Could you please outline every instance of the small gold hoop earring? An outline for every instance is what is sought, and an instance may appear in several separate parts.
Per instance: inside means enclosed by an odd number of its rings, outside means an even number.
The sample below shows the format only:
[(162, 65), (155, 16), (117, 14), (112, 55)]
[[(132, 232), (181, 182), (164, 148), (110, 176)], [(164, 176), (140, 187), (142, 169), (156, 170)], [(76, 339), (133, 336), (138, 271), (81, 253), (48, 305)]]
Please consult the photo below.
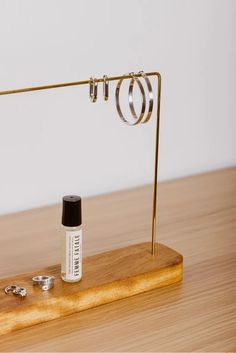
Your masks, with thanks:
[(104, 75), (103, 78), (103, 92), (104, 100), (107, 101), (109, 97), (109, 83), (107, 75)]
[(92, 102), (96, 102), (97, 98), (98, 87), (98, 83), (96, 78), (91, 77), (90, 79), (89, 90), (89, 95)]

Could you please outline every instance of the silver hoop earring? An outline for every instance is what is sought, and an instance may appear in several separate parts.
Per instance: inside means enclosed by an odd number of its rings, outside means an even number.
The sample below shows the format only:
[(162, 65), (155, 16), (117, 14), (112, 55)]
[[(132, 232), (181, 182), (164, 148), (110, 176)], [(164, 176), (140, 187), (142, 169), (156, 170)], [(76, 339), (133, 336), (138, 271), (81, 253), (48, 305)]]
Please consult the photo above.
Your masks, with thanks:
[[(143, 88), (142, 84), (138, 78), (132, 73), (131, 72), (132, 78), (130, 82), (131, 92), (130, 94), (130, 87), (129, 90), (129, 97), (128, 95), (130, 107), (133, 117), (135, 121), (132, 123), (127, 120), (124, 116), (121, 110), (120, 103), (120, 97), (119, 99), (120, 90), (122, 83), (124, 79), (123, 78), (119, 80), (117, 85), (115, 94), (116, 106), (119, 115), (122, 121), (128, 125), (132, 126), (135, 125), (139, 124), (143, 118), (145, 112), (146, 106), (146, 99), (145, 92)], [(142, 104), (140, 116), (138, 118), (137, 116), (134, 109), (133, 100), (133, 93), (132, 89), (134, 85), (135, 82), (137, 82), (139, 86), (141, 92), (142, 98)]]
[[(130, 82), (129, 89), (128, 97), (130, 109), (134, 119), (140, 123), (142, 120), (144, 116), (146, 107), (146, 97), (144, 89), (142, 84), (138, 77), (137, 78), (133, 72), (129, 74), (132, 75), (132, 78)], [(135, 110), (134, 105), (133, 93), (134, 85), (135, 81), (138, 85), (142, 96), (142, 106), (140, 116), (138, 117)]]
[(104, 100), (107, 101), (109, 97), (109, 83), (107, 75), (104, 75), (103, 78), (103, 92)]
[(151, 83), (149, 79), (143, 70), (138, 73), (141, 74), (141, 75), (145, 81), (147, 85), (149, 97), (149, 103), (148, 112), (146, 118), (140, 123), (147, 123), (150, 119), (152, 114), (153, 108), (153, 104), (154, 100), (153, 95), (153, 91)]
[(98, 87), (98, 83), (96, 78), (91, 77), (90, 79), (89, 90), (89, 95), (92, 102), (96, 102), (97, 98)]

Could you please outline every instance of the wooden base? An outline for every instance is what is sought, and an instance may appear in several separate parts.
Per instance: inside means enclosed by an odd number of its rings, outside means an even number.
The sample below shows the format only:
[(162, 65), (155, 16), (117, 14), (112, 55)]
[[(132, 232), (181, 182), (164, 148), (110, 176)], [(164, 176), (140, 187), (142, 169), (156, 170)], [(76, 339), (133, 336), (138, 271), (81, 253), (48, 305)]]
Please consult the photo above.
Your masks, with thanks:
[[(0, 280), (0, 286), (1, 290), (0, 297), (0, 334), (4, 334), (40, 323), (45, 322), (101, 305), (138, 294), (146, 291), (165, 286), (181, 281), (182, 277), (182, 266), (183, 260), (182, 255), (171, 249), (161, 244), (156, 244), (156, 256), (151, 256), (151, 243), (142, 243), (88, 257), (83, 259), (83, 277), (81, 282), (71, 284), (64, 282), (60, 279), (60, 266), (58, 265), (41, 269), (38, 271)], [(43, 292), (40, 288), (33, 287), (31, 278), (36, 275), (53, 275), (56, 277), (55, 282), (55, 287), (47, 292)], [(24, 299), (13, 295), (5, 295), (4, 288), (12, 283), (27, 288), (28, 294)]]

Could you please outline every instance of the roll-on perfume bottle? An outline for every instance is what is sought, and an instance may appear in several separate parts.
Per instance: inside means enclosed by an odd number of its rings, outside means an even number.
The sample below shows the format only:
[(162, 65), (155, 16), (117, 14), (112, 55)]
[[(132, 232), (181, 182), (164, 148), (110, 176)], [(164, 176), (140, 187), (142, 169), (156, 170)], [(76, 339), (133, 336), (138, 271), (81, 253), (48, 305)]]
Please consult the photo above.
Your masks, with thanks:
[(64, 281), (69, 282), (76, 282), (81, 280), (82, 276), (82, 215), (81, 206), (82, 202), (80, 197), (75, 195), (69, 195), (63, 197), (62, 224), (64, 231), (62, 238), (62, 249), (61, 272), (61, 277)]

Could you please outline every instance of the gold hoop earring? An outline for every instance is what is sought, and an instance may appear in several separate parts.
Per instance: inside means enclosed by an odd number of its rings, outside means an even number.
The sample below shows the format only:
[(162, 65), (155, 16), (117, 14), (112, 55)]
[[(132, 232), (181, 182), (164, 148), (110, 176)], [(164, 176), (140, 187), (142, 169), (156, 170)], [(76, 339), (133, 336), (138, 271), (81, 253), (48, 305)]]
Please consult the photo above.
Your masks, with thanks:
[(98, 87), (98, 83), (96, 78), (91, 77), (90, 79), (89, 90), (89, 95), (92, 102), (96, 102), (97, 98)]
[(109, 83), (107, 75), (104, 75), (103, 78), (103, 92), (104, 100), (107, 101), (109, 97)]

